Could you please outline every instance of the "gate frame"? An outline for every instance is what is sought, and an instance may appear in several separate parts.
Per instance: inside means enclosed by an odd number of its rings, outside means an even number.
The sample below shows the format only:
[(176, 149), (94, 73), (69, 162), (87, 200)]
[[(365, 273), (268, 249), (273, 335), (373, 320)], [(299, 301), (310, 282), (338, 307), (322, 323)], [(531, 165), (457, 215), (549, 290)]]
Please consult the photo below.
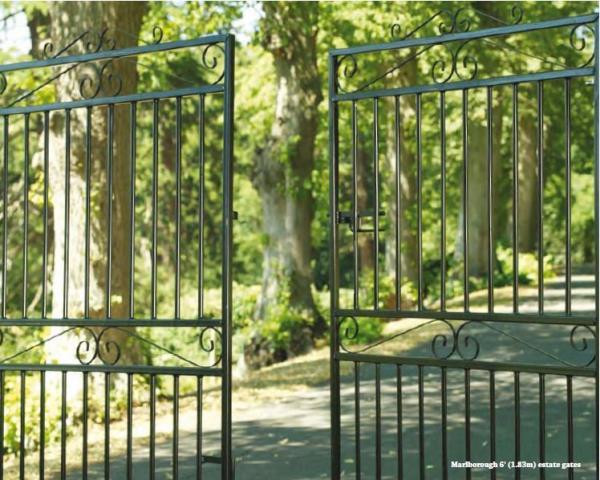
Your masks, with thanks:
[[(221, 479), (230, 480), (234, 478), (234, 465), (232, 453), (232, 315), (232, 288), (233, 222), (235, 218), (233, 207), (235, 34), (223, 33), (161, 43), (163, 30), (157, 26), (153, 29), (154, 43), (116, 49), (104, 48), (106, 30), (99, 34), (97, 50), (81, 54), (71, 54), (67, 51), (80, 41), (84, 42), (89, 32), (82, 33), (53, 57), (0, 65), (0, 78), (4, 83), (1, 94), (6, 87), (5, 74), (25, 70), (32, 70), (65, 65), (81, 65), (100, 60), (110, 61), (125, 57), (136, 57), (155, 52), (163, 52), (193, 48), (205, 48), (201, 61), (210, 71), (217, 66), (216, 57), (207, 61), (206, 49), (217, 45), (222, 52), (223, 72), (214, 84), (201, 84), (187, 89), (167, 90), (120, 95), (120, 91), (111, 96), (101, 96), (69, 101), (36, 104), (29, 106), (13, 106), (28, 97), (19, 98), (17, 102), (0, 108), (0, 117), (4, 118), (5, 132), (8, 131), (8, 118), (12, 116), (27, 116), (31, 113), (59, 111), (90, 107), (104, 107), (165, 99), (179, 99), (185, 96), (223, 93), (222, 122), (223, 145), (221, 174), (223, 193), (222, 203), (221, 320), (203, 318), (196, 320), (181, 320), (182, 325), (176, 325), (176, 319), (159, 320), (148, 318), (115, 319), (110, 316), (100, 319), (79, 317), (55, 319), (42, 314), (42, 318), (29, 318), (25, 309), (19, 318), (6, 316), (6, 255), (6, 215), (2, 231), (4, 237), (1, 298), (0, 323), (2, 327), (17, 326), (33, 328), (47, 326), (57, 326), (79, 328), (98, 327), (103, 328), (149, 326), (156, 321), (160, 326), (172, 328), (197, 326), (204, 329), (220, 328), (221, 359), (213, 366), (177, 367), (159, 366), (153, 369), (145, 365), (116, 366), (101, 364), (62, 364), (0, 363), (0, 478), (3, 478), (4, 469), (2, 452), (4, 424), (4, 378), (6, 372), (44, 372), (48, 371), (75, 372), (96, 372), (138, 374), (164, 374), (176, 378), (180, 375), (221, 377), (221, 458), (203, 455), (204, 463), (221, 463)], [(8, 146), (4, 147), (3, 185), (7, 185)], [(24, 464), (21, 458), (21, 479), (24, 474)], [(129, 460), (129, 450), (127, 472), (131, 475)], [(6, 213), (6, 195), (2, 205)], [(94, 338), (97, 349), (100, 338)], [(29, 134), (25, 128), (26, 143)], [(25, 419), (21, 412), (21, 423)], [(28, 243), (25, 239), (25, 252)], [(64, 136), (70, 138), (70, 132)], [(23, 455), (25, 446), (21, 446)], [(49, 271), (47, 264), (45, 274)]]
[[(339, 165), (338, 106), (340, 102), (388, 97), (411, 94), (475, 89), (490, 85), (517, 84), (527, 81), (548, 80), (555, 78), (567, 78), (562, 69), (556, 72), (538, 72), (512, 75), (499, 82), (500, 77), (442, 82), (420, 83), (404, 88), (384, 88), (371, 90), (339, 92), (339, 71), (344, 57), (353, 58), (352, 70), (356, 68), (354, 55), (395, 50), (409, 47), (432, 46), (454, 42), (542, 30), (560, 27), (576, 27), (592, 24), (594, 39), (594, 60), (588, 67), (593, 73), (574, 75), (594, 78), (594, 127), (596, 138), (593, 155), (594, 195), (594, 216), (596, 224), (594, 261), (595, 291), (595, 304), (594, 323), (569, 325), (587, 325), (595, 330), (595, 359), (586, 376), (595, 377), (596, 405), (596, 472), (600, 471), (598, 453), (599, 364), (600, 269), (600, 147), (599, 91), (600, 39), (599, 12), (521, 24), (522, 12), (518, 6), (520, 15), (515, 24), (469, 31), (447, 33), (420, 38), (409, 38), (443, 12), (451, 14), (454, 29), (460, 9), (453, 12), (442, 10), (430, 17), (406, 35), (403, 39), (382, 43), (354, 46), (329, 50), (328, 63), (329, 193), (329, 231), (330, 341), (330, 378), (331, 480), (338, 480), (341, 475), (341, 432), (340, 361), (360, 361), (361, 354), (340, 352), (340, 319), (354, 315), (376, 318), (402, 318), (408, 315), (386, 314), (383, 309), (339, 310), (339, 252), (338, 248), (339, 224), (354, 221), (345, 217), (338, 207), (339, 177)], [(516, 369), (525, 365), (483, 361), (478, 362), (451, 360), (449, 366), (466, 369), (479, 367), (496, 370)], [(415, 312), (419, 318), (449, 318), (447, 309), (431, 316), (420, 306)], [(364, 355), (364, 363), (378, 365), (378, 355)], [(534, 364), (530, 371), (552, 372), (552, 368)], [(469, 313), (467, 307), (464, 312), (452, 312), (455, 319), (464, 319)], [(421, 365), (422, 357), (414, 357), (414, 363), (403, 362), (408, 365)], [(374, 231), (378, 231), (378, 215), (374, 212)], [(570, 375), (582, 375), (581, 369), (572, 368)], [(431, 364), (445, 368), (443, 363), (427, 359)], [(557, 372), (568, 372), (567, 368), (557, 367)], [(487, 312), (479, 315), (484, 321)], [(400, 25), (395, 25), (391, 27), (393, 32)], [(543, 312), (538, 312), (539, 317), (545, 316)], [(512, 316), (523, 316), (520, 312)]]

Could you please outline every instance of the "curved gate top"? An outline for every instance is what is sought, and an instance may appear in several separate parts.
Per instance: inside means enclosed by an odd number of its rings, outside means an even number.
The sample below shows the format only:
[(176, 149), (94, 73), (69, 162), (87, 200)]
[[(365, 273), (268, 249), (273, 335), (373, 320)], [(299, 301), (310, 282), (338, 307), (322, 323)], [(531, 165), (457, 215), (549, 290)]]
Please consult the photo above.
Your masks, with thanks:
[[(554, 468), (570, 478), (595, 478), (597, 459), (599, 263), (598, 58), (598, 14), (522, 24), (523, 12), (515, 6), (508, 21), (484, 15), (475, 21), (465, 8), (453, 13), (442, 10), (410, 32), (394, 25), (391, 42), (332, 50), (329, 55), (331, 316), (332, 478), (469, 478), (479, 469), (494, 478), (513, 467), (516, 478), (534, 468), (541, 479)], [(439, 27), (439, 35), (415, 39), (415, 33)], [(584, 217), (588, 230), (574, 234)], [(383, 339), (370, 341), (373, 332), (383, 331)]]
[[(178, 41), (162, 41), (162, 30), (155, 26), (150, 39), (142, 38), (142, 45), (122, 48), (108, 31), (84, 32), (64, 45), (45, 44), (38, 60), (0, 66), (0, 113), (2, 128), (0, 335), (0, 478), (26, 478), (103, 472), (105, 478), (131, 478), (134, 472), (170, 471), (175, 479), (184, 466), (198, 478), (211, 469), (222, 478), (231, 478), (231, 289), (234, 36), (217, 35)], [(207, 389), (220, 397), (221, 421), (204, 426)], [(181, 402), (190, 403), (196, 416), (180, 421)], [(184, 426), (194, 448), (180, 448), (180, 435)]]

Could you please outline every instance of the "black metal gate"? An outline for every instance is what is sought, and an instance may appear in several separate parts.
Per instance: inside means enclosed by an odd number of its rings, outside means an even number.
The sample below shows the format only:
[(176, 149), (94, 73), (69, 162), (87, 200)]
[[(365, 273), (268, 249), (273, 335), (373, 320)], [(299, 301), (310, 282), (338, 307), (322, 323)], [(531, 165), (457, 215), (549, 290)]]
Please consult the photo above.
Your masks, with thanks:
[[(231, 294), (234, 36), (224, 34), (162, 43), (162, 29), (155, 27), (151, 39), (140, 46), (117, 49), (108, 31), (83, 33), (67, 45), (44, 44), (44, 59), (0, 66), (2, 139), (0, 344), (0, 478), (102, 475), (105, 479), (159, 475), (232, 478), (231, 445)], [(213, 415), (202, 415), (208, 403), (215, 406)]]
[[(331, 264), (331, 379), (332, 477), (432, 479), (484, 477), (597, 478), (598, 418), (599, 207), (597, 14), (524, 24), (519, 6), (512, 8), (510, 22), (465, 10), (440, 12), (405, 35), (395, 26), (389, 43), (331, 50), (329, 64)], [(416, 32), (439, 26), (436, 37), (414, 38)], [(583, 214), (588, 230), (577, 233)]]

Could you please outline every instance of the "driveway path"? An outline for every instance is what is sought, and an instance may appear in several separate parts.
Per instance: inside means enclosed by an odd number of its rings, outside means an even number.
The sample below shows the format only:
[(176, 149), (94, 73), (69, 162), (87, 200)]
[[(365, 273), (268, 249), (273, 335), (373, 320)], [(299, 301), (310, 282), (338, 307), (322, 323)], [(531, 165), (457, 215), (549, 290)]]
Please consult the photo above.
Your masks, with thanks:
[[(236, 480), (310, 480), (328, 477), (330, 460), (329, 441), (329, 385), (324, 384), (300, 393), (282, 391), (279, 398), (264, 404), (234, 402), (234, 440), (236, 463)], [(588, 359), (594, 340), (588, 335), (588, 352), (571, 348), (569, 341), (570, 328), (529, 325), (500, 324), (503, 334), (479, 324), (472, 324), (464, 331), (480, 341), (480, 360), (521, 361), (560, 364), (559, 360), (575, 363)], [(594, 479), (594, 396), (593, 379), (574, 378), (573, 382), (575, 447), (575, 459), (584, 463), (576, 471), (575, 479)], [(428, 479), (441, 480), (441, 417), (440, 368), (426, 368), (424, 372), (425, 410), (425, 460)], [(546, 376), (546, 461), (567, 461), (566, 432), (567, 427), (566, 382), (564, 377)], [(402, 367), (404, 460), (405, 479), (418, 479), (418, 419), (417, 372), (415, 367)], [(471, 375), (471, 440), (473, 461), (488, 461), (489, 454), (489, 372), (473, 371)], [(515, 421), (514, 378), (512, 373), (496, 373), (497, 459), (514, 460)], [(384, 478), (396, 478), (396, 372), (393, 366), (382, 366), (382, 443)], [(523, 459), (537, 459), (538, 445), (539, 389), (538, 374), (520, 374), (521, 450)], [(464, 371), (448, 369), (448, 433), (449, 459), (465, 460), (465, 414)], [(361, 369), (362, 478), (374, 478), (374, 367), (365, 364)], [(353, 377), (344, 378), (342, 389), (343, 468), (346, 478), (354, 478), (354, 400)], [(182, 411), (180, 439), (180, 478), (195, 478), (195, 441), (193, 416)], [(573, 282), (574, 310), (593, 310), (593, 277), (580, 275)], [(205, 414), (205, 453), (215, 452), (218, 447), (218, 414)], [(558, 279), (546, 285), (547, 310), (561, 310), (564, 306), (562, 281)], [(171, 442), (157, 445), (158, 478), (170, 478)], [(148, 478), (147, 452), (140, 451), (135, 458), (135, 478)], [(218, 466), (207, 465), (204, 472), (207, 479), (218, 479)], [(546, 479), (566, 479), (565, 470), (548, 470)], [(405, 353), (413, 355), (430, 354), (428, 343)], [(123, 461), (113, 465), (113, 478), (123, 478)], [(537, 309), (536, 299), (524, 299), (522, 311)], [(586, 331), (577, 331), (574, 345), (581, 349)], [(523, 470), (522, 479), (538, 478), (539, 471)], [(489, 471), (473, 471), (473, 479), (489, 478)], [(514, 471), (498, 470), (498, 478), (514, 478)], [(464, 478), (464, 470), (450, 470), (450, 478)], [(93, 467), (101, 473), (101, 464)]]

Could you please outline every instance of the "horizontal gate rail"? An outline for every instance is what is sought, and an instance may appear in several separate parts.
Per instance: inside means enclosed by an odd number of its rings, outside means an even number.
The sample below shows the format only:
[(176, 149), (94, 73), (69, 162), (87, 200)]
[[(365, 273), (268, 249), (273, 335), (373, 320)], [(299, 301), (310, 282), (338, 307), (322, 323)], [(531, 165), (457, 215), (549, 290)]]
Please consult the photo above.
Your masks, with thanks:
[(575, 16), (551, 20), (520, 24), (455, 33), (450, 33), (440, 36), (410, 39), (377, 44), (335, 49), (330, 50), (330, 55), (334, 57), (338, 57), (346, 55), (370, 53), (421, 46), (435, 45), (465, 40), (470, 40), (479, 39), (545, 30), (563, 27), (576, 26), (595, 22), (598, 18), (598, 14), (588, 14), (590, 15)]
[(7, 116), (21, 114), (27, 114), (92, 107), (96, 106), (115, 105), (146, 102), (157, 100), (179, 97), (179, 98), (193, 96), (223, 93), (224, 89), (223, 85), (218, 84), (199, 87), (193, 87), (161, 92), (152, 92), (110, 97), (93, 98), (85, 100), (80, 100), (47, 104), (18, 107), (0, 108), (0, 115)]
[(560, 325), (585, 325), (592, 326), (597, 324), (597, 317), (583, 314), (564, 315), (548, 313), (543, 315), (532, 313), (502, 313), (496, 312), (492, 313), (468, 311), (468, 312), (451, 311), (411, 310), (398, 311), (394, 310), (362, 310), (340, 309), (334, 311), (334, 315), (338, 318), (347, 317), (375, 317), (393, 320), (407, 318), (430, 319), (461, 320), (475, 321), (519, 323), (525, 322), (530, 323)]
[(423, 357), (409, 357), (382, 355), (373, 355), (361, 353), (350, 353), (340, 352), (335, 357), (340, 361), (344, 361), (373, 364), (406, 365), (436, 367), (443, 367), (476, 370), (489, 371), (521, 372), (526, 373), (542, 373), (552, 375), (577, 376), (594, 378), (596, 374), (595, 368), (584, 368), (543, 366), (532, 364), (495, 362), (468, 360), (434, 359)]
[(223, 376), (223, 371), (219, 368), (193, 367), (148, 366), (142, 365), (134, 365), (130, 366), (93, 364), (88, 365), (74, 364), (26, 364), (12, 363), (6, 364), (2, 363), (0, 366), (0, 371), (21, 372), (40, 372), (44, 371), (61, 372), (100, 372), (104, 373), (111, 372), (125, 374), (144, 374), (171, 375), (214, 377), (219, 377)]
[(552, 80), (592, 76), (594, 73), (594, 68), (579, 68), (560, 71), (554, 71), (538, 73), (533, 73), (521, 75), (515, 75), (485, 79), (450, 82), (443, 84), (437, 84), (394, 88), (368, 91), (361, 91), (337, 94), (332, 97), (332, 101), (337, 102), (341, 102), (388, 97), (395, 97), (425, 93), (456, 91), (475, 88), (492, 87), (517, 84), (527, 82), (547, 81)]
[(152, 53), (162, 52), (187, 48), (223, 43), (228, 40), (229, 34), (205, 36), (193, 39), (159, 43), (134, 47), (124, 48), (116, 50), (105, 50), (92, 53), (77, 55), (63, 55), (43, 60), (38, 60), (0, 65), (0, 72), (5, 73), (5, 72), (18, 71), (56, 66), (74, 63), (82, 63), (108, 59), (115, 59)]

